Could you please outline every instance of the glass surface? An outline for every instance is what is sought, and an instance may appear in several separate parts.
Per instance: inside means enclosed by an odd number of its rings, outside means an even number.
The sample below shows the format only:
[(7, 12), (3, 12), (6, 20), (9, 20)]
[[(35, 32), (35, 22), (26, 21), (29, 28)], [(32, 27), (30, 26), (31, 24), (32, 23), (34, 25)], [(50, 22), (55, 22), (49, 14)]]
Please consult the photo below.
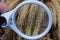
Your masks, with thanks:
[(39, 5), (31, 4), (27, 4), (22, 7), (17, 11), (16, 20), (16, 24), (18, 29), (25, 34), (30, 36), (34, 36), (39, 34), (43, 32), (45, 32), (43, 31), (47, 28), (48, 24), (48, 17), (44, 9), (43, 8), (38, 6)]

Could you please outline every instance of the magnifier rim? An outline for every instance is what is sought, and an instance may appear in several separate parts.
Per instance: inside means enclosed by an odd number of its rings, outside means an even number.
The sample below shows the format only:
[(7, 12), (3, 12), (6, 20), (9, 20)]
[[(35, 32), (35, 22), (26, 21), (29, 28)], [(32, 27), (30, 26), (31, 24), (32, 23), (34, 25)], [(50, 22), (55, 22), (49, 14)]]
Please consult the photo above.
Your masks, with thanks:
[[(38, 39), (44, 37), (50, 30), (52, 26), (52, 15), (50, 9), (43, 3), (39, 1), (25, 1), (21, 3), (17, 6), (17, 8), (16, 9), (19, 7), (20, 8), (25, 5), (28, 4), (34, 4), (38, 5), (44, 9), (47, 13), (49, 19), (47, 28), (46, 29), (44, 32), (38, 35), (34, 36), (29, 36), (24, 34), (20, 31), (18, 29), (16, 25), (15, 20), (14, 18), (16, 17), (14, 16), (13, 20), (14, 28), (11, 26), (11, 29), (15, 31), (18, 35), (26, 39)], [(18, 10), (16, 10), (16, 11), (17, 11)]]

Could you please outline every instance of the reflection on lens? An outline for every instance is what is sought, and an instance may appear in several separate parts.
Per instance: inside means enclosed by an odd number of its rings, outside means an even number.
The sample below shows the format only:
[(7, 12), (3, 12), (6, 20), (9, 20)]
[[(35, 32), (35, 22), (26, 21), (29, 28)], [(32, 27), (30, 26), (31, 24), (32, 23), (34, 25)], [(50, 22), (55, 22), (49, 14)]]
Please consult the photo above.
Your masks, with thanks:
[(48, 17), (44, 9), (43, 8), (38, 6), (39, 5), (32, 4), (29, 4), (25, 5), (22, 7), (17, 11), (16, 20), (16, 24), (19, 30), (25, 34), (30, 36), (34, 36), (39, 34), (43, 32), (44, 32), (44, 31), (46, 28), (48, 24)]

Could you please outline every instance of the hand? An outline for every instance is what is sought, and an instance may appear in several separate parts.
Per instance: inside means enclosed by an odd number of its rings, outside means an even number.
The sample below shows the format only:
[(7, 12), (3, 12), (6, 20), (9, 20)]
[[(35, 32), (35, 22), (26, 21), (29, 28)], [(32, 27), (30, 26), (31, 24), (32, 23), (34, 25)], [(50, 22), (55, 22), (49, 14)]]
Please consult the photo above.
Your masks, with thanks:
[(0, 13), (3, 13), (8, 11), (8, 6), (5, 4), (1, 2), (0, 3)]

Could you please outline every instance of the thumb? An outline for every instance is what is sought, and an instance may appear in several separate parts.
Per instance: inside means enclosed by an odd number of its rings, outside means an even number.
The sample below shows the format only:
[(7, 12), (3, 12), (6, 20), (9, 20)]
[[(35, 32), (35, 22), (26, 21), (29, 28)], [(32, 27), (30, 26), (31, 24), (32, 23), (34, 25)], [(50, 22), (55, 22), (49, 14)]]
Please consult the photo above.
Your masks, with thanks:
[(8, 11), (8, 6), (5, 4), (1, 2), (0, 3), (0, 13), (3, 13)]

